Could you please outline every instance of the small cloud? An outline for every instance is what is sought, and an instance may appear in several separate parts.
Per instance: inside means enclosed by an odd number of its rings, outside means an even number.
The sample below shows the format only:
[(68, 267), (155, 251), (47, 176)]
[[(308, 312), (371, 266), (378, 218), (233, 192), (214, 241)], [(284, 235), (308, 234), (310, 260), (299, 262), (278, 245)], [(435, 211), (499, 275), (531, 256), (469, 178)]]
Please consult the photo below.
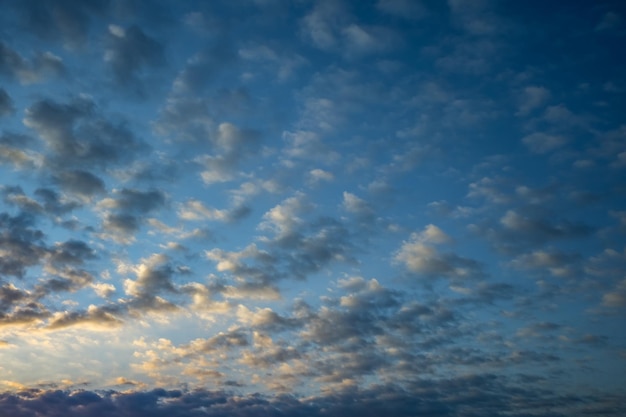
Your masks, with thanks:
[(0, 117), (6, 116), (10, 115), (14, 113), (13, 101), (7, 92), (2, 88), (0, 88)]
[(348, 212), (356, 215), (362, 218), (373, 219), (374, 215), (374, 211), (368, 203), (364, 200), (353, 194), (348, 192), (344, 192), (343, 197), (342, 208)]
[(543, 154), (553, 150), (561, 147), (567, 143), (567, 139), (565, 137), (556, 135), (552, 135), (540, 132), (536, 132), (523, 138), (522, 141), (533, 153)]
[(602, 304), (607, 307), (618, 308), (626, 307), (626, 278), (616, 285), (616, 287), (611, 291), (604, 294), (602, 300)]
[(310, 171), (309, 172), (309, 182), (313, 184), (316, 184), (322, 182), (329, 182), (334, 180), (334, 175), (330, 172), (320, 169), (314, 169)]
[(438, 245), (451, 242), (451, 238), (435, 225), (430, 224), (425, 227), (423, 231), (412, 233), (409, 240), (404, 242), (395, 255), (394, 260), (402, 264), (411, 272), (431, 277), (445, 277), (453, 279), (459, 279), (470, 278), (482, 275), (481, 267), (479, 263), (471, 259), (461, 257), (453, 253), (442, 253), (435, 247)]
[(95, 290), (94, 291), (99, 297), (107, 299), (108, 298), (113, 294), (115, 293), (116, 289), (114, 285), (106, 283), (93, 283), (91, 287)]
[(0, 41), (0, 74), (4, 73), (17, 80), (22, 84), (32, 84), (41, 82), (50, 77), (58, 77), (65, 73), (65, 67), (61, 58), (49, 52), (38, 53), (30, 62), (3, 42)]
[(616, 29), (622, 25), (623, 19), (620, 15), (612, 11), (609, 11), (603, 16), (601, 21), (596, 25), (595, 30), (598, 31), (607, 31), (611, 30)]
[(551, 97), (551, 93), (547, 88), (540, 86), (527, 86), (521, 93), (518, 100), (518, 110), (517, 115), (524, 116), (530, 113), (531, 111), (540, 107)]

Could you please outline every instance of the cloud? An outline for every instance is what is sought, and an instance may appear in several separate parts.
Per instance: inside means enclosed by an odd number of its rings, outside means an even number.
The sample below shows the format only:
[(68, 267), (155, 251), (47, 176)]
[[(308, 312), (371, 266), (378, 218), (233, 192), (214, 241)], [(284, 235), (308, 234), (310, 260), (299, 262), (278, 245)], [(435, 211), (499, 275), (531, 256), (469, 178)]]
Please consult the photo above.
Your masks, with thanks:
[(0, 117), (6, 116), (10, 115), (14, 113), (13, 101), (7, 92), (2, 88), (0, 88)]
[(113, 284), (103, 283), (94, 283), (93, 282), (92, 287), (98, 296), (102, 298), (108, 298), (113, 294), (115, 293), (116, 289), (114, 285)]
[(545, 403), (572, 413), (577, 404), (585, 404), (582, 411), (589, 413), (606, 412), (608, 416), (617, 416), (624, 411), (617, 398), (609, 395), (587, 394), (565, 397), (549, 389), (538, 392), (521, 387), (489, 374), (478, 376), (471, 376), (424, 381), (407, 391), (391, 383), (382, 384), (365, 389), (346, 389), (320, 394), (306, 398), (295, 398), (289, 395), (262, 396), (257, 394), (241, 395), (228, 394), (222, 391), (195, 390), (191, 391), (156, 389), (149, 391), (115, 391), (97, 392), (85, 390), (74, 390), (70, 391), (33, 389), (0, 394), (0, 407), (13, 417), (27, 417), (37, 413), (44, 417), (59, 415), (70, 417), (86, 417), (124, 415), (135, 417), (184, 417), (223, 417), (227, 416), (244, 417), (263, 415), (271, 417), (293, 416), (306, 417), (373, 416), (390, 415), (405, 417), (420, 414), (441, 417), (467, 412), (488, 417), (496, 417), (505, 412), (514, 417), (521, 417), (529, 414), (546, 417), (551, 413), (545, 411)]
[[(473, 234), (485, 237), (497, 251), (509, 254), (527, 254), (534, 251), (536, 254), (524, 259), (530, 260), (534, 257), (535, 261), (548, 260), (550, 255), (540, 255), (544, 251), (543, 245), (570, 241), (576, 239), (583, 239), (594, 234), (595, 228), (581, 221), (575, 221), (562, 218), (550, 209), (548, 205), (518, 205), (514, 208), (508, 209), (503, 213), (492, 213), (491, 218), (498, 218), (498, 221), (486, 220), (476, 224), (472, 224), (467, 227)], [(552, 251), (554, 256), (558, 251)]]
[(324, 1), (316, 3), (312, 10), (302, 20), (300, 30), (303, 36), (316, 47), (325, 51), (339, 52), (348, 57), (354, 57), (387, 51), (395, 48), (402, 42), (400, 36), (390, 28), (382, 26), (365, 25), (357, 23), (340, 2)]
[(178, 214), (180, 219), (189, 221), (208, 220), (227, 222), (239, 220), (246, 216), (250, 213), (250, 208), (244, 205), (238, 205), (228, 209), (215, 209), (206, 207), (201, 201), (193, 199), (181, 204)]
[(238, 164), (243, 159), (250, 156), (253, 151), (258, 146), (259, 132), (252, 130), (242, 129), (230, 123), (221, 123), (211, 137), (214, 148), (214, 152), (220, 152), (216, 155), (201, 155), (194, 160), (201, 165), (204, 170), (200, 174), (202, 179), (206, 184), (210, 184), (229, 181), (234, 178)]
[(425, 227), (423, 231), (412, 233), (409, 240), (404, 242), (395, 255), (394, 260), (402, 264), (411, 272), (423, 275), (429, 277), (445, 277), (455, 279), (464, 279), (476, 277), (482, 275), (481, 266), (477, 261), (468, 258), (464, 258), (452, 253), (446, 253), (442, 254), (437, 250), (436, 245), (447, 243), (451, 241), (450, 237), (435, 225), (430, 224)]
[(98, 109), (90, 98), (78, 97), (65, 104), (49, 99), (43, 99), (36, 102), (27, 109), (23, 123), (27, 126), (35, 130), (46, 146), (46, 162), (50, 168), (54, 170), (62, 168), (102, 169), (130, 159), (140, 151), (145, 149), (145, 145), (132, 134), (123, 123), (114, 123), (98, 113)]
[(0, 288), (0, 310), (3, 314), (8, 311), (12, 310), (13, 306), (23, 302), (32, 300), (31, 294), (16, 287), (14, 284), (9, 283), (7, 284), (3, 284)]
[(623, 19), (619, 14), (613, 11), (609, 11), (604, 14), (601, 21), (596, 25), (595, 30), (598, 31), (606, 31), (613, 30), (618, 28), (622, 25)]
[(77, 240), (70, 240), (60, 243), (56, 243), (49, 253), (49, 261), (54, 265), (83, 265), (85, 261), (95, 259), (97, 256), (95, 251), (85, 242)]
[(562, 277), (571, 277), (580, 272), (577, 265), (580, 260), (580, 255), (573, 253), (564, 252), (552, 249), (554, 250), (536, 250), (532, 252), (523, 254), (517, 257), (512, 261), (512, 265), (518, 268), (525, 269), (531, 269), (548, 270), (553, 276)]
[(615, 288), (611, 291), (604, 294), (602, 300), (602, 304), (607, 307), (626, 307), (626, 279), (618, 283)]
[(309, 14), (303, 18), (301, 29), (302, 33), (317, 47), (324, 50), (328, 50), (334, 48), (338, 41), (338, 36), (337, 31), (339, 26), (346, 21), (347, 16), (342, 6), (341, 2), (324, 1), (316, 4)]
[(31, 84), (40, 82), (49, 77), (57, 77), (65, 74), (65, 67), (61, 58), (49, 52), (39, 53), (29, 62), (5, 43), (0, 41), (0, 74), (4, 74), (18, 81), (23, 84)]
[(76, 202), (68, 200), (55, 191), (47, 188), (37, 188), (34, 193), (36, 197), (40, 200), (45, 212), (55, 216), (65, 214), (75, 209), (79, 206)]
[(449, 0), (448, 3), (453, 21), (468, 33), (472, 35), (491, 35), (495, 34), (500, 30), (501, 24), (497, 16), (490, 10), (493, 6), (491, 1), (487, 0), (480, 0), (476, 1), (466, 0)]
[(113, 190), (113, 197), (109, 197), (105, 198), (98, 203), (98, 207), (102, 212), (104, 221), (102, 225), (105, 236), (120, 242), (132, 242), (134, 233), (139, 230), (140, 226), (144, 220), (146, 215), (161, 208), (165, 203), (166, 197), (163, 192), (156, 190), (143, 191), (134, 189), (123, 188), (119, 190)]
[(0, 213), (0, 226), (2, 230), (0, 233), (0, 246), (3, 250), (0, 254), (0, 273), (5, 276), (13, 276), (19, 278), (23, 277), (25, 272), (26, 268), (36, 265), (42, 260), (46, 253), (46, 248), (43, 240), (45, 236), (42, 231), (34, 228), (35, 221), (32, 215), (23, 212), (15, 216), (5, 213)]
[(124, 85), (134, 84), (138, 83), (138, 77), (143, 69), (153, 67), (157, 67), (163, 65), (165, 60), (164, 56), (163, 45), (156, 40), (145, 34), (141, 28), (135, 25), (125, 28), (110, 24), (107, 39), (107, 47), (104, 56), (104, 60), (111, 69), (117, 83)]
[(274, 232), (278, 240), (286, 240), (290, 238), (296, 233), (297, 227), (302, 221), (299, 216), (311, 210), (313, 206), (308, 201), (305, 194), (298, 193), (294, 196), (288, 198), (265, 213), (263, 217), (265, 221), (259, 226), (263, 230), (270, 230)]
[(256, 64), (260, 62), (271, 68), (272, 72), (277, 74), (279, 80), (284, 81), (292, 77), (296, 71), (309, 63), (300, 55), (296, 54), (289, 54), (278, 52), (264, 44), (246, 47), (238, 50), (238, 55), (245, 60), (254, 62)]
[[(188, 2), (96, 0), (25, 0), (9, 2), (0, 17), (0, 78), (7, 84), (0, 91), (0, 324), (0, 415), (45, 417), (242, 416), (486, 416), (623, 415), (620, 364), (625, 336), (619, 332), (625, 301), (623, 234), (626, 228), (622, 178), (626, 160), (626, 128), (619, 116), (623, 83), (618, 43), (624, 16), (607, 6), (546, 7), (541, 12), (517, 3), (488, 0), (378, 0), (369, 2), (248, 0), (236, 2)], [(519, 22), (533, 22), (532, 32)]]
[(82, 47), (88, 39), (90, 19), (93, 16), (102, 16), (107, 12), (108, 2), (100, 0), (85, 2), (74, 0), (64, 0), (52, 2), (42, 2), (35, 0), (26, 0), (16, 5), (21, 23), (28, 31), (37, 35), (42, 39), (61, 39), (66, 47), (73, 49)]
[(374, 219), (375, 213), (371, 206), (364, 200), (351, 193), (344, 191), (343, 196), (342, 208), (348, 212), (357, 216), (365, 221), (371, 221)]
[(134, 189), (123, 188), (113, 192), (114, 197), (103, 199), (99, 204), (102, 208), (140, 214), (146, 214), (162, 206), (165, 202), (165, 196), (163, 192), (156, 190), (143, 191)]
[(15, 169), (36, 169), (42, 165), (42, 156), (39, 154), (27, 148), (32, 144), (33, 140), (27, 135), (11, 133), (3, 133), (0, 137), (0, 164), (12, 166)]
[(334, 175), (330, 172), (320, 169), (314, 169), (310, 171), (309, 172), (309, 180), (312, 184), (316, 184), (322, 182), (329, 182), (334, 180)]
[(339, 158), (339, 154), (324, 143), (316, 133), (311, 131), (299, 131), (293, 132), (285, 131), (282, 135), (284, 140), (288, 144), (284, 151), (287, 157), (301, 159), (309, 159), (332, 162)]
[(276, 332), (296, 328), (302, 326), (302, 320), (295, 318), (281, 316), (269, 308), (258, 309), (253, 312), (245, 306), (241, 304), (237, 306), (237, 315), (238, 319), (241, 323), (249, 326), (254, 329)]
[(569, 238), (586, 236), (592, 232), (592, 228), (583, 223), (578, 223), (566, 221), (550, 221), (547, 216), (543, 218), (542, 213), (529, 209), (523, 210), (508, 210), (500, 220), (500, 223), (507, 232), (513, 233), (521, 237), (539, 242), (561, 238)]
[(128, 279), (124, 280), (124, 290), (126, 294), (131, 297), (128, 303), (130, 307), (148, 311), (164, 309), (166, 310), (175, 309), (175, 305), (157, 296), (163, 293), (176, 294), (178, 289), (172, 280), (178, 271), (171, 263), (169, 258), (163, 254), (154, 254), (149, 257), (144, 259), (137, 265), (130, 267), (131, 271), (135, 274), (136, 280)]
[(184, 69), (178, 74), (173, 83), (173, 93), (177, 95), (192, 93), (197, 93), (205, 88), (223, 71), (236, 61), (236, 55), (227, 41), (221, 41), (214, 44), (202, 51), (195, 54), (187, 61)]
[(386, 51), (392, 49), (397, 48), (402, 42), (401, 38), (395, 32), (388, 28), (379, 26), (364, 26), (353, 23), (341, 29), (341, 34), (344, 40), (345, 46), (347, 49), (346, 53), (350, 56), (355, 55), (369, 54)]
[(424, 18), (429, 13), (427, 9), (421, 1), (411, 0), (378, 0), (376, 7), (383, 12), (401, 18), (413, 20)]
[(86, 311), (59, 312), (52, 315), (47, 324), (46, 329), (51, 330), (57, 330), (69, 327), (82, 327), (91, 330), (105, 330), (122, 326), (123, 322), (113, 314), (105, 308), (101, 308), (91, 304)]
[(103, 194), (105, 191), (105, 186), (104, 181), (95, 175), (87, 171), (79, 170), (72, 170), (70, 171), (60, 171), (56, 176), (55, 180), (64, 191), (69, 192), (83, 198), (87, 198), (88, 199), (98, 194)]
[(542, 86), (529, 86), (524, 88), (520, 94), (517, 115), (524, 116), (528, 115), (532, 111), (542, 106), (551, 96), (550, 90)]

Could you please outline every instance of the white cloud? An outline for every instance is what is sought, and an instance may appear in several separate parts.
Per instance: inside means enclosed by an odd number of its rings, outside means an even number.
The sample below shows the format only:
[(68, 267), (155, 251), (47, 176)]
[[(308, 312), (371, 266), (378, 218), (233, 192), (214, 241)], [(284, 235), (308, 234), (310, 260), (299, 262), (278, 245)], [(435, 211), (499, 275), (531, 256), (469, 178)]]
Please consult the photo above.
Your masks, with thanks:
[(334, 176), (332, 172), (326, 171), (318, 168), (310, 171), (309, 172), (309, 181), (314, 184), (316, 184), (322, 182), (329, 182), (334, 180)]

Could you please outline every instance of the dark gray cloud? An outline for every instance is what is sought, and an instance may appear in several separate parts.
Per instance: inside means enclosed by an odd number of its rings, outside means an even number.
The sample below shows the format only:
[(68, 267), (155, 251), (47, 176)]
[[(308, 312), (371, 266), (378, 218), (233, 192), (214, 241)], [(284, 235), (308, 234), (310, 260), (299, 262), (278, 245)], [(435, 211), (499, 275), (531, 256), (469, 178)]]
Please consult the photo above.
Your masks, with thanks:
[(26, 0), (18, 2), (13, 5), (17, 10), (21, 24), (30, 32), (45, 40), (61, 40), (66, 47), (75, 48), (83, 46), (89, 34), (91, 16), (104, 14), (111, 2), (107, 0), (91, 0), (87, 1), (73, 0), (63, 0), (59, 1), (51, 0)]
[(140, 219), (132, 214), (110, 214), (110, 213), (105, 216), (102, 226), (104, 230), (114, 236), (121, 236), (120, 240), (124, 240), (124, 237), (131, 237), (140, 227)]
[(116, 416), (133, 417), (249, 417), (261, 415), (272, 417), (369, 417), (390, 416), (406, 417), (413, 416), (450, 417), (454, 416), (515, 417), (535, 416), (540, 417), (551, 417), (597, 415), (620, 417), (626, 410), (618, 397), (593, 393), (565, 396), (550, 389), (532, 390), (489, 374), (433, 380), (425, 379), (407, 390), (391, 383), (377, 385), (364, 389), (345, 389), (305, 398), (300, 398), (289, 395), (262, 396), (258, 394), (236, 395), (220, 391), (195, 390), (191, 391), (156, 389), (151, 391), (99, 392), (83, 390), (66, 391), (33, 389), (0, 394), (0, 408), (8, 415), (15, 417), (30, 417), (34, 415), (45, 417), (112, 417)]
[(64, 200), (59, 193), (54, 190), (46, 188), (38, 188), (34, 193), (39, 199), (46, 212), (55, 215), (61, 215), (70, 212), (80, 205), (76, 202)]
[(174, 93), (178, 94), (185, 93), (197, 93), (205, 88), (224, 70), (235, 62), (236, 56), (235, 52), (230, 44), (224, 40), (217, 43), (196, 54), (188, 60), (183, 70), (179, 73), (174, 82)]
[(262, 229), (274, 232), (273, 236), (263, 237), (262, 241), (267, 247), (262, 249), (253, 244), (238, 252), (228, 252), (217, 248), (206, 252), (207, 257), (217, 263), (217, 269), (233, 277), (237, 277), (235, 286), (223, 288), (225, 296), (246, 297), (253, 296), (275, 298), (279, 294), (275, 287), (278, 282), (287, 279), (304, 280), (311, 275), (321, 271), (335, 262), (352, 262), (353, 245), (351, 239), (351, 232), (338, 220), (328, 217), (314, 219), (309, 223), (301, 222), (297, 213), (301, 208), (301, 196), (287, 200), (266, 213)]
[(112, 238), (119, 241), (131, 241), (134, 234), (138, 230), (145, 220), (145, 215), (158, 209), (164, 206), (166, 200), (166, 196), (162, 191), (154, 190), (143, 191), (134, 189), (124, 188), (120, 190), (114, 190), (112, 196), (104, 199), (99, 203), (99, 207), (104, 211), (103, 222), (103, 230)]
[(59, 76), (65, 73), (65, 67), (61, 58), (56, 56), (49, 52), (36, 54), (29, 62), (4, 42), (0, 42), (0, 73), (23, 84), (30, 84), (39, 82), (45, 78), (52, 76)]
[(146, 68), (160, 66), (164, 64), (165, 60), (164, 56), (163, 45), (156, 40), (149, 36), (139, 27), (134, 25), (127, 28), (111, 25), (106, 39), (107, 45), (104, 57), (104, 61), (109, 65), (113, 73), (117, 83), (128, 86), (137, 83), (142, 70)]
[(521, 206), (514, 209), (507, 210), (500, 218), (498, 222), (489, 221), (469, 227), (471, 231), (487, 238), (497, 250), (507, 254), (519, 254), (533, 249), (537, 249), (548, 243), (578, 239), (590, 236), (596, 229), (583, 221), (574, 221), (563, 218), (545, 207), (535, 206)]
[(50, 312), (41, 304), (33, 302), (26, 303), (28, 304), (16, 306), (11, 311), (6, 313), (2, 312), (0, 314), (0, 327), (6, 326), (25, 325), (32, 325), (33, 323), (37, 323), (50, 317)]
[(0, 213), (0, 276), (13, 276), (19, 278), (23, 277), (26, 269), (27, 268), (38, 264), (46, 253), (46, 248), (44, 242), (45, 235), (42, 231), (35, 228), (35, 220), (33, 216), (24, 212), (14, 216), (6, 213)]
[(13, 114), (14, 111), (13, 102), (11, 98), (7, 92), (2, 88), (0, 88), (0, 117), (9, 115)]
[(10, 309), (15, 305), (19, 304), (26, 300), (30, 300), (31, 298), (29, 293), (23, 290), (16, 287), (12, 284), (4, 284), (0, 289), (0, 310), (3, 314)]
[(123, 324), (123, 321), (115, 315), (117, 309), (113, 308), (91, 306), (85, 311), (80, 311), (62, 312), (52, 315), (46, 325), (46, 329), (50, 330), (54, 330), (77, 326), (86, 326), (93, 329), (103, 329), (117, 327)]
[(87, 171), (79, 170), (73, 170), (69, 171), (61, 171), (56, 175), (54, 179), (64, 191), (88, 198), (105, 192), (105, 186), (104, 181), (95, 175)]
[(124, 212), (140, 214), (146, 214), (164, 205), (165, 201), (165, 195), (160, 191), (156, 190), (142, 191), (134, 189), (123, 188), (122, 190), (114, 191), (112, 199), (107, 199), (101, 203), (108, 208)]
[(46, 145), (46, 162), (51, 169), (67, 169), (71, 167), (87, 169), (102, 169), (111, 167), (118, 163), (130, 160), (140, 151), (147, 148), (122, 122), (116, 123), (101, 115), (94, 102), (81, 96), (66, 103), (60, 103), (50, 99), (39, 100), (27, 109), (23, 124), (35, 130)]
[(79, 240), (69, 240), (64, 242), (55, 244), (49, 251), (49, 260), (52, 264), (57, 266), (70, 265), (83, 265), (86, 261), (95, 259), (97, 257), (95, 250), (90, 247), (87, 243)]
[(22, 211), (32, 214), (38, 214), (43, 211), (43, 207), (36, 201), (28, 197), (24, 192), (20, 186), (0, 186), (0, 193), (2, 194), (4, 203), (9, 206), (16, 206)]

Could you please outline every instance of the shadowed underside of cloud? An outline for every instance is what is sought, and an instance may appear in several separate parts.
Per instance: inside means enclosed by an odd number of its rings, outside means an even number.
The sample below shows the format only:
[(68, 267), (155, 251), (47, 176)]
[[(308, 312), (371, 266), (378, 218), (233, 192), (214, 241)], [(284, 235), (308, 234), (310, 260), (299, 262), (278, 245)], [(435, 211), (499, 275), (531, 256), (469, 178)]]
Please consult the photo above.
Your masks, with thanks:
[(15, 417), (144, 417), (250, 417), (259, 415), (281, 417), (368, 417), (391, 416), (397, 417), (426, 416), (436, 417), (467, 416), (498, 417), (502, 416), (519, 417), (529, 416), (546, 417), (597, 415), (620, 416), (626, 409), (616, 396), (600, 396), (592, 394), (565, 396), (560, 396), (549, 390), (531, 391), (507, 383), (492, 375), (483, 375), (417, 383), (410, 392), (391, 384), (373, 386), (366, 389), (348, 388), (344, 390), (312, 397), (300, 398), (290, 395), (263, 396), (259, 394), (240, 395), (218, 391), (195, 390), (189, 391), (156, 389), (142, 392), (91, 391), (85, 390), (71, 391), (31, 389), (13, 393), (0, 393), (0, 409), (4, 415)]

